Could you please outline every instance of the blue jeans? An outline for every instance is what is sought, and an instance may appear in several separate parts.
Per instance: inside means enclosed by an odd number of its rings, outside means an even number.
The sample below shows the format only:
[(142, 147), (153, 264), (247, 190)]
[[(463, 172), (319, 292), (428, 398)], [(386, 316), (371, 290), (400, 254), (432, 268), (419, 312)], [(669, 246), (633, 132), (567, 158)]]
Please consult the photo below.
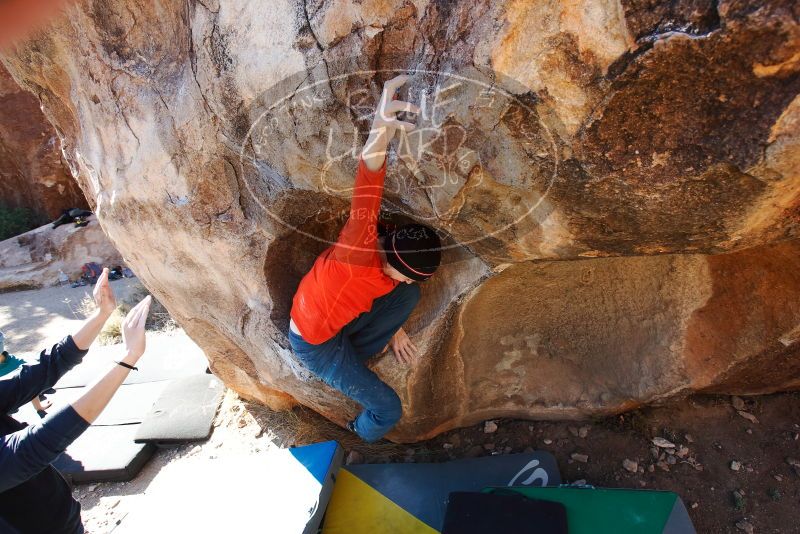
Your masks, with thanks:
[(289, 330), (289, 340), (295, 355), (307, 368), (329, 385), (361, 404), (363, 410), (354, 421), (354, 427), (357, 434), (367, 442), (373, 442), (384, 436), (399, 420), (402, 414), (402, 403), (394, 390), (378, 378), (365, 364), (368, 359), (383, 349), (397, 330), (404, 324), (420, 297), (420, 291), (417, 284), (400, 283), (389, 293), (374, 300), (370, 311), (360, 314), (333, 337), (322, 344), (314, 345), (307, 342), (300, 336)]

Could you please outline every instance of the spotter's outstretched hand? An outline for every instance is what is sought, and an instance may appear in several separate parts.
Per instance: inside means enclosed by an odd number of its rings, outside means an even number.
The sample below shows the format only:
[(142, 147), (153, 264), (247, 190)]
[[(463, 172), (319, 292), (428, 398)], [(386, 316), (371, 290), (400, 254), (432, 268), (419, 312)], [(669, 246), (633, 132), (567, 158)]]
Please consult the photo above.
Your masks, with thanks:
[(110, 316), (116, 307), (116, 302), (114, 294), (109, 283), (109, 268), (104, 268), (101, 274), (98, 278), (93, 291), (93, 297), (98, 310), (107, 317)]
[(146, 344), (145, 335), (145, 325), (152, 300), (152, 296), (147, 296), (129, 311), (122, 324), (122, 335), (126, 350), (128, 354), (136, 358), (140, 357), (144, 353)]

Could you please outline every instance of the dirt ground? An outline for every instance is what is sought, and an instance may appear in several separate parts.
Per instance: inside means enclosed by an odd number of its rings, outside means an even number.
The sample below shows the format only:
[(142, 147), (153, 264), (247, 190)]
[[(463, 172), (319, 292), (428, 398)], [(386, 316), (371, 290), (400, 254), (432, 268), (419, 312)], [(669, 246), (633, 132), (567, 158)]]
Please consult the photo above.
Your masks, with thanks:
[[(498, 429), (487, 434), (486, 423), (452, 431), (431, 440), (411, 445), (385, 442), (366, 444), (306, 408), (280, 414), (241, 400), (229, 390), (217, 416), (214, 433), (208, 442), (160, 450), (134, 481), (76, 486), (74, 495), (81, 502), (87, 532), (94, 534), (111, 532), (118, 521), (122, 521), (138, 499), (146, 498), (147, 487), (163, 465), (196, 455), (213, 459), (248, 451), (254, 453), (275, 446), (299, 445), (329, 439), (339, 440), (347, 452), (349, 461), (374, 463), (389, 462), (438, 462), (456, 458), (516, 453), (534, 449), (550, 451), (557, 458), (564, 483), (584, 482), (599, 487), (619, 487), (669, 490), (677, 492), (685, 502), (698, 533), (739, 533), (743, 532), (768, 533), (798, 533), (797, 512), (800, 497), (800, 424), (800, 393), (786, 393), (744, 399), (746, 413), (756, 416), (757, 423), (740, 416), (728, 397), (696, 396), (669, 406), (650, 408), (596, 421), (560, 422), (493, 420)], [(662, 437), (676, 445), (675, 464), (668, 463), (668, 449), (658, 450), (665, 455), (661, 465), (651, 450), (653, 437)], [(622, 467), (625, 460), (636, 462), (639, 468), (635, 474)], [(588, 456), (585, 462), (574, 460), (572, 454)]]
[[(734, 525), (743, 520), (753, 526), (755, 532), (800, 532), (796, 522), (800, 490), (800, 469), (787, 463), (787, 458), (797, 458), (800, 414), (800, 394), (782, 394), (746, 399), (746, 408), (760, 421), (755, 424), (738, 415), (727, 397), (694, 397), (667, 407), (651, 408), (593, 422), (553, 422), (497, 421), (498, 431), (488, 435), (481, 426), (451, 432), (422, 445), (422, 452), (434, 459), (490, 454), (479, 447), (502, 453), (520, 452), (527, 447), (550, 451), (557, 458), (565, 483), (583, 480), (594, 486), (658, 489), (675, 491), (682, 497), (699, 533), (743, 532)], [(676, 464), (660, 463), (651, 451), (653, 437), (662, 437), (689, 450), (684, 459), (674, 456)], [(625, 459), (637, 462), (639, 469), (635, 475), (622, 467)], [(573, 453), (589, 456), (585, 463), (572, 459)], [(734, 460), (742, 465), (737, 472), (730, 467)], [(446, 442), (460, 445), (445, 451)]]
[[(411, 445), (400, 445), (384, 442), (369, 445), (307, 409), (279, 413), (241, 400), (228, 390), (216, 418), (214, 432), (207, 442), (159, 450), (133, 481), (75, 486), (74, 495), (81, 502), (87, 533), (111, 533), (141, 499), (147, 499), (147, 488), (164, 465), (197, 455), (212, 461), (227, 454), (256, 453), (271, 447), (298, 445), (329, 439), (339, 440), (353, 462), (438, 462), (456, 458), (514, 453), (534, 449), (550, 451), (557, 458), (564, 483), (580, 481), (596, 486), (675, 490), (683, 499), (699, 533), (800, 533), (797, 510), (800, 503), (800, 393), (788, 393), (739, 399), (719, 396), (695, 396), (668, 406), (654, 407), (600, 420), (577, 422), (498, 420), (448, 432), (431, 440)], [(8, 343), (17, 353), (35, 353), (45, 344), (60, 337), (81, 320), (75, 309), (88, 288), (55, 288), (0, 294), (0, 329), (6, 332)], [(124, 280), (112, 284), (120, 301), (130, 286)], [(169, 336), (177, 346), (192, 342), (179, 330)], [(664, 437), (676, 448), (655, 448), (651, 439)], [(625, 460), (636, 463), (635, 473), (624, 469)]]
[[(577, 422), (552, 422), (512, 420), (495, 420), (497, 430), (488, 434), (485, 424), (451, 431), (431, 440), (413, 445), (364, 445), (316, 415), (302, 409), (301, 440), (311, 438), (317, 428), (321, 438), (337, 439), (347, 448), (360, 452), (365, 462), (401, 461), (435, 462), (464, 457), (522, 452), (529, 448), (548, 451), (556, 456), (565, 484), (583, 480), (594, 486), (657, 489), (675, 491), (684, 500), (698, 533), (739, 533), (748, 531), (748, 523), (756, 533), (781, 533), (800, 532), (797, 511), (800, 497), (800, 393), (786, 393), (744, 399), (746, 413), (755, 416), (757, 424), (740, 416), (731, 403), (732, 397), (695, 396), (669, 406), (650, 408), (600, 420)], [(663, 437), (675, 445), (688, 448), (688, 452), (676, 450), (675, 464), (666, 463), (670, 455), (662, 448), (657, 454), (665, 454), (660, 467), (651, 449), (655, 437)], [(263, 407), (247, 404), (247, 411), (266, 426), (276, 416)], [(639, 468), (635, 474), (622, 467), (625, 460), (636, 461)], [(589, 456), (586, 462), (573, 460), (572, 454)]]
[[(6, 337), (6, 350), (20, 357), (35, 356), (43, 349), (51, 345), (73, 331), (85, 318), (81, 311), (81, 301), (87, 296), (91, 297), (93, 286), (85, 286), (74, 288), (67, 286), (58, 286), (49, 288), (0, 293), (0, 329)], [(137, 278), (112, 281), (111, 285), (119, 303), (132, 290), (140, 286)]]

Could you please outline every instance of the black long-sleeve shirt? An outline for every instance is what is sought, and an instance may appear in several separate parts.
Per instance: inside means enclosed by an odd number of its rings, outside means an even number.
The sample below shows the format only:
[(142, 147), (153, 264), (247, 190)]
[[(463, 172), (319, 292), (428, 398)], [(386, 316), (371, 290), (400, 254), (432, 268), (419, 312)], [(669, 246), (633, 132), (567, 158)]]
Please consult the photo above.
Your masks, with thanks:
[(37, 425), (27, 426), (14, 420), (9, 414), (55, 384), (64, 374), (80, 362), (87, 351), (79, 349), (69, 335), (47, 351), (42, 351), (38, 363), (24, 365), (16, 372), (0, 379), (0, 530), (12, 532), (83, 532), (80, 522), (80, 506), (73, 498), (68, 485), (50, 464), (90, 425), (69, 405), (49, 415)]

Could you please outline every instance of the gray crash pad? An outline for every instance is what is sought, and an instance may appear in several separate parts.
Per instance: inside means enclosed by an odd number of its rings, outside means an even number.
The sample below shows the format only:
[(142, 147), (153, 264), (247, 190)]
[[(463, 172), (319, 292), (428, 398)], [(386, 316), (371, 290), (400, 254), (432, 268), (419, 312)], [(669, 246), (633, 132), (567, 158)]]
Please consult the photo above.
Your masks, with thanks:
[(66, 478), (74, 483), (82, 483), (112, 481), (128, 481), (135, 477), (154, 452), (155, 448), (152, 444), (133, 442), (139, 424), (99, 427), (89, 427), (53, 464)]
[(160, 444), (166, 444), (190, 441), (205, 440), (210, 436), (212, 424), (222, 397), (224, 389), (220, 380), (208, 373), (180, 378), (170, 381), (138, 429), (135, 439), (139, 442), (152, 442)]
[[(202, 350), (193, 343), (183, 342), (176, 349), (171, 341), (172, 336), (155, 336), (148, 339), (147, 350), (137, 364), (139, 370), (130, 372), (124, 383), (133, 384), (160, 381), (199, 374), (207, 370), (208, 362)], [(114, 365), (114, 361), (120, 358), (120, 346), (93, 347), (81, 363), (63, 376), (55, 385), (55, 389), (81, 387), (92, 383)]]
[[(126, 384), (121, 386), (92, 426), (103, 426), (124, 425), (143, 422), (157, 400), (167, 386), (167, 381), (136, 384)], [(88, 387), (80, 388), (68, 388), (56, 390), (56, 393), (47, 395), (47, 399), (52, 402), (52, 407), (46, 411), (52, 413), (64, 406), (73, 402), (87, 391)], [(41, 421), (33, 406), (29, 403), (20, 408), (14, 416), (17, 420), (33, 425)]]

